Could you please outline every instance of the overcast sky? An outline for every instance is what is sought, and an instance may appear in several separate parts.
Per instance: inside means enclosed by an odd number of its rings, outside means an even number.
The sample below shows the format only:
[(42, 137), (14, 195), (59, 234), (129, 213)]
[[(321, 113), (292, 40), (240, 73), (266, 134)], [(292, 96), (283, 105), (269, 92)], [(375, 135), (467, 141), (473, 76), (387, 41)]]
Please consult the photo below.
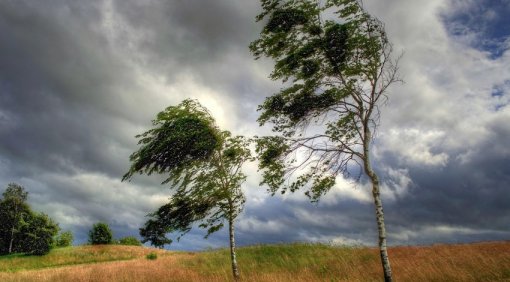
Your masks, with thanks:
[[(109, 223), (117, 237), (137, 234), (147, 214), (166, 202), (172, 191), (156, 176), (137, 176), (130, 182), (119, 181), (129, 166), (129, 155), (139, 147), (134, 136), (150, 128), (151, 121), (159, 111), (186, 98), (197, 99), (212, 112), (221, 128), (248, 136), (270, 134), (270, 126), (260, 128), (257, 123), (257, 105), (281, 87), (267, 78), (273, 67), (269, 60), (253, 60), (247, 45), (257, 37), (262, 27), (253, 20), (259, 11), (259, 0), (146, 0), (74, 0), (0, 0), (0, 191), (13, 181), (23, 185), (29, 193), (29, 202), (35, 210), (44, 212), (57, 221), (63, 229), (74, 231), (77, 243), (85, 243), (88, 229), (98, 220)], [(440, 0), (365, 0), (366, 9), (384, 22), (397, 53), (404, 52), (400, 67), (405, 84), (389, 88), (389, 104), (383, 108), (381, 124), (373, 150), (373, 159), (383, 181), (383, 196), (389, 245), (510, 239), (510, 72), (510, 1)], [(237, 240), (240, 245), (300, 241), (375, 245), (377, 241), (377, 231), (370, 189), (366, 183), (354, 185), (342, 179), (318, 205), (310, 204), (300, 190), (295, 195), (270, 197), (259, 184), (255, 163), (244, 168), (249, 176), (243, 188), (248, 197), (244, 211), (237, 221)], [(228, 238), (224, 230), (204, 241), (203, 230), (196, 229), (171, 246), (172, 250), (227, 246)]]

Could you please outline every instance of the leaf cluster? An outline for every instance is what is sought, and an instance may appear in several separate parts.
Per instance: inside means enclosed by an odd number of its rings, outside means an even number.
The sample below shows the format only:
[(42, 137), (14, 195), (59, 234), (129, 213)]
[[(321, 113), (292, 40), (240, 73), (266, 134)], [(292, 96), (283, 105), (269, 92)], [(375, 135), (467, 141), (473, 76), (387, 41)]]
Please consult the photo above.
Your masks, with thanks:
[[(287, 1), (262, 1), (263, 12), (258, 16), (258, 20), (267, 20), (259, 38), (250, 44), (250, 49), (256, 58), (263, 56), (275, 59), (275, 66), (270, 78), (285, 81), (291, 79), (293, 83), (267, 99), (258, 109), (262, 111), (259, 121), (261, 125), (270, 122), (275, 124), (275, 131), (282, 132), (291, 135), (295, 133), (292, 129), (343, 104), (353, 95), (358, 95), (359, 86), (371, 78), (379, 65), (383, 46), (387, 41), (382, 24), (364, 11), (357, 0), (327, 1), (322, 7), (319, 1), (291, 0)], [(332, 12), (336, 13), (342, 20), (336, 21), (329, 19), (323, 20), (323, 14)]]
[(139, 140), (140, 149), (132, 154), (130, 158), (132, 165), (129, 171), (124, 175), (123, 180), (131, 178), (134, 173), (144, 173), (149, 175), (155, 172), (159, 174), (170, 173), (176, 171), (181, 171), (193, 166), (198, 162), (205, 161), (209, 158), (220, 143), (218, 130), (214, 124), (214, 121), (207, 110), (194, 100), (185, 100), (177, 106), (171, 106), (159, 113), (153, 123), (154, 128), (151, 129), (142, 134), (136, 136)]

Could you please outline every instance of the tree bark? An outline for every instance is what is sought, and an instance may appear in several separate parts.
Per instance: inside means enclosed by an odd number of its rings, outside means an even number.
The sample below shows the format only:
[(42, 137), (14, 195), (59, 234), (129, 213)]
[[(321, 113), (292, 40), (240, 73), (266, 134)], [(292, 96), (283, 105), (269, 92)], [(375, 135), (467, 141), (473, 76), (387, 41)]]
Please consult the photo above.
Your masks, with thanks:
[(364, 151), (364, 159), (363, 157), (364, 167), (365, 171), (369, 178), (372, 184), (372, 193), (375, 206), (375, 211), (378, 230), (379, 244), (380, 254), (384, 275), (384, 281), (389, 282), (393, 281), (392, 278), (392, 273), (389, 259), (387, 250), (386, 235), (382, 202), (380, 197), (379, 180), (377, 174), (373, 170), (371, 166), (369, 155), (369, 143), (371, 139), (371, 133), (367, 125), (365, 128), (365, 139), (363, 143)]
[(10, 240), (8, 253), (10, 254), (12, 253), (12, 249), (14, 238), (14, 226), (11, 230), (11, 236)]
[(235, 236), (234, 229), (234, 219), (232, 215), (229, 215), (229, 229), (230, 247), (230, 251), (231, 259), (232, 269), (234, 280), (235, 282), (240, 281), (240, 277), (237, 263), (236, 254), (235, 239), (234, 234)]

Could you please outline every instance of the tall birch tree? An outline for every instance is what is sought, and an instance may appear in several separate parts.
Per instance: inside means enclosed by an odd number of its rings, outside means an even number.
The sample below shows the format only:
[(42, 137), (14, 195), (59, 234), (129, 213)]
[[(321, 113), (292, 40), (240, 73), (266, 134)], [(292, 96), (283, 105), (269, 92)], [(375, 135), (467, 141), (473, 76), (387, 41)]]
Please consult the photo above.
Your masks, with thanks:
[(307, 187), (306, 195), (316, 202), (334, 186), (339, 174), (350, 178), (354, 166), (358, 166), (361, 172), (355, 176), (357, 180), (365, 173), (371, 183), (379, 238), (379, 246), (385, 281), (392, 281), (391, 269), (386, 246), (386, 233), (383, 210), (380, 194), (380, 182), (370, 160), (370, 148), (379, 119), (380, 107), (387, 99), (386, 93), (389, 86), (398, 81), (397, 72), (398, 59), (392, 58), (392, 46), (387, 37), (383, 23), (366, 12), (360, 0), (261, 0), (262, 12), (257, 18), (264, 26), (259, 38), (250, 44), (250, 49), (256, 58), (263, 56), (271, 58), (276, 62), (270, 79), (284, 81), (283, 87), (279, 92), (267, 97), (259, 107), (261, 113), (258, 120), (261, 126), (271, 122), (274, 131), (282, 135), (262, 138), (258, 140), (257, 150), (260, 168), (263, 174), (262, 184), (267, 184), (271, 193), (293, 191)]
[(7, 253), (9, 254), (13, 253), (14, 243), (22, 228), (25, 219), (30, 212), (30, 210), (26, 202), (28, 194), (22, 186), (15, 183), (9, 183), (3, 195), (0, 205), (0, 214), (2, 218), (2, 224), (4, 228), (1, 229), (7, 234), (2, 234)]

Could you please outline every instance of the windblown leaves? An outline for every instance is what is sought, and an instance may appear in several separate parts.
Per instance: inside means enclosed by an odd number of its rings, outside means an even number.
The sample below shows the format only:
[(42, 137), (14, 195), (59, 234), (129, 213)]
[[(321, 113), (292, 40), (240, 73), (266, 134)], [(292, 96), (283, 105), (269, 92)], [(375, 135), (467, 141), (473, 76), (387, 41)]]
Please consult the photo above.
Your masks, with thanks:
[(194, 162), (207, 160), (221, 143), (218, 130), (215, 126), (212, 119), (206, 109), (202, 108), (199, 104), (191, 100), (185, 100), (181, 105), (174, 107), (169, 107), (164, 111), (159, 113), (156, 120), (152, 121), (156, 127), (138, 136), (141, 148), (130, 156), (132, 163), (130, 170), (124, 175), (123, 180), (129, 179), (135, 173), (145, 173), (149, 175), (154, 172), (159, 173), (166, 173), (183, 168), (190, 165)]
[(159, 113), (153, 122), (154, 128), (138, 136), (141, 147), (129, 157), (133, 164), (122, 180), (130, 179), (135, 173), (146, 174), (156, 173), (169, 175), (162, 184), (170, 183), (175, 192), (168, 203), (149, 215), (149, 219), (140, 231), (144, 242), (150, 242), (158, 248), (173, 241), (166, 237), (166, 233), (178, 233), (178, 239), (192, 228), (194, 223), (198, 223), (199, 227), (207, 230), (207, 236), (221, 229), (225, 219), (232, 220), (241, 212), (245, 199), (240, 187), (247, 177), (240, 168), (246, 161), (251, 160), (251, 153), (248, 147), (251, 141), (241, 136), (233, 136), (227, 131), (221, 131), (215, 125), (214, 120), (206, 109), (197, 102), (192, 100), (184, 100), (180, 105), (168, 107), (165, 111)]
[[(364, 10), (360, 0), (349, 0), (305, 1), (301, 0), (261, 0), (263, 12), (256, 19), (265, 22), (259, 38), (250, 44), (250, 50), (257, 60), (262, 56), (273, 59), (275, 63), (270, 78), (284, 83), (280, 91), (268, 97), (259, 107), (260, 115), (258, 121), (261, 125), (271, 122), (274, 131), (284, 136), (278, 140), (269, 138), (258, 140), (259, 167), (263, 175), (263, 183), (269, 186), (272, 193), (280, 189), (282, 193), (288, 190), (292, 191), (308, 186), (307, 194), (312, 200), (316, 200), (333, 186), (338, 174), (349, 175), (349, 162), (358, 165), (363, 157), (362, 145), (372, 137), (364, 137), (365, 127), (375, 127), (378, 112), (377, 101), (388, 85), (395, 81), (396, 68), (390, 61), (391, 46), (388, 42), (383, 24)], [(278, 151), (277, 158), (267, 157)], [(281, 152), (276, 149), (283, 147), (287, 148)]]

